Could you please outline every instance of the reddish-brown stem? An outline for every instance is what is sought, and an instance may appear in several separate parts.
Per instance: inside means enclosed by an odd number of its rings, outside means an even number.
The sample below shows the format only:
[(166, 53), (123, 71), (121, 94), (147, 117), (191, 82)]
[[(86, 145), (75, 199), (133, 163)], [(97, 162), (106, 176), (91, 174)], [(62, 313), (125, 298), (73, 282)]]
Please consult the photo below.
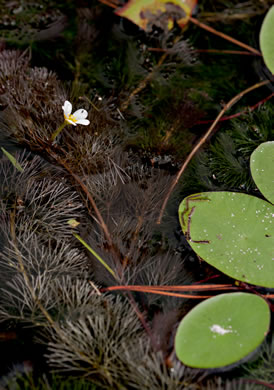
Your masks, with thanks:
[[(92, 206), (98, 219), (100, 225), (104, 233), (106, 239), (110, 248), (114, 253), (115, 258), (116, 255), (112, 241), (109, 231), (99, 210), (94, 200), (91, 195), (86, 186), (78, 176), (78, 175), (74, 174), (70, 168), (67, 164), (60, 160), (61, 163), (74, 179), (80, 186), (86, 195)], [(136, 314), (143, 326), (151, 340), (153, 346), (155, 343), (154, 337), (143, 315), (140, 311), (130, 291), (127, 291), (127, 296)], [(121, 277), (121, 267), (119, 262), (117, 262), (118, 271)]]
[(170, 52), (170, 49), (158, 48), (151, 48), (153, 47), (147, 49), (148, 51), (161, 52), (163, 53)]
[[(100, 212), (93, 198), (85, 185), (78, 175), (75, 174), (65, 162), (57, 158), (57, 159), (70, 174), (74, 179), (80, 186), (87, 197), (94, 210), (97, 217), (99, 223), (103, 231), (111, 251), (113, 251), (114, 257), (116, 257), (115, 249), (108, 229)], [(127, 296), (136, 314), (143, 326), (151, 340), (153, 346), (155, 344), (155, 340), (150, 328), (145, 319), (144, 316), (139, 309), (130, 291), (127, 291)], [(117, 260), (116, 264), (117, 264), (118, 271), (121, 277), (121, 271), (122, 269), (120, 264)]]
[[(220, 122), (235, 118), (241, 116), (241, 115), (254, 110), (258, 107), (265, 103), (267, 101), (271, 99), (274, 95), (274, 93), (271, 94), (262, 100), (256, 103), (255, 105), (248, 107), (248, 109), (242, 111), (232, 115), (228, 116), (224, 116), (224, 117), (220, 119)], [(212, 123), (214, 120), (203, 120), (205, 121), (200, 121), (195, 124), (195, 125), (206, 124)]]
[(155, 290), (149, 290), (143, 292), (149, 293), (161, 295), (176, 297), (180, 298), (193, 299), (207, 299), (213, 297), (210, 295), (197, 295), (185, 294), (168, 292)]
[(99, 210), (93, 198), (88, 190), (86, 186), (80, 178), (79, 176), (72, 172), (72, 171), (68, 165), (64, 162), (60, 160), (59, 161), (65, 168), (70, 174), (78, 184), (79, 184), (83, 191), (86, 195), (90, 203), (93, 208), (99, 223), (104, 233), (106, 239), (110, 248), (114, 247), (113, 246), (112, 240), (109, 231)]
[[(226, 50), (208, 49), (197, 49), (192, 51), (196, 52), (207, 53), (227, 54), (234, 54), (245, 55), (254, 56), (255, 54), (248, 51), (230, 50)], [(154, 48), (152, 47), (147, 49), (148, 51), (159, 52), (165, 52), (172, 53), (172, 49)]]
[[(211, 27), (203, 23), (192, 17), (189, 17), (189, 21), (210, 32), (231, 42), (241, 47), (242, 47), (256, 55), (262, 56), (261, 55), (261, 53), (257, 50), (244, 43), (241, 42), (229, 36), (228, 35), (218, 31)], [(120, 4), (117, 4), (117, 1), (113, 0), (99, 0), (100, 2), (109, 6), (113, 8), (115, 8)]]
[(233, 43), (255, 54), (256, 55), (261, 56), (261, 53), (257, 50), (242, 42), (238, 41), (238, 40), (233, 38), (228, 35), (218, 31), (211, 27), (203, 23), (192, 17), (190, 17), (189, 20), (190, 21), (194, 24), (216, 35)]
[(144, 328), (150, 338), (152, 345), (155, 348), (156, 343), (154, 335), (151, 330), (144, 317), (144, 316), (139, 309), (131, 293), (131, 291), (128, 291), (127, 294), (129, 300), (136, 314)]
[(248, 383), (252, 383), (264, 386), (271, 389), (274, 389), (274, 385), (267, 382), (255, 379), (252, 379), (244, 378), (240, 380), (242, 381), (241, 382), (243, 381)]
[(226, 50), (208, 49), (196, 49), (195, 52), (202, 53), (207, 53), (228, 54), (245, 55), (253, 56), (258, 55), (252, 52), (247, 51), (233, 50)]
[(196, 282), (193, 283), (195, 284), (199, 284), (207, 282), (209, 280), (215, 279), (220, 277), (222, 275), (217, 274), (215, 275), (213, 275), (206, 278), (202, 280), (200, 280)]
[[(170, 292), (167, 290), (174, 291), (197, 291), (195, 292), (204, 291), (220, 291), (225, 290), (234, 291), (245, 290), (244, 286), (222, 285), (207, 285), (199, 286), (195, 285), (187, 286), (155, 286), (130, 285), (126, 286), (112, 286), (100, 289), (101, 292), (114, 291), (133, 291), (145, 293), (149, 293), (161, 295), (171, 296), (183, 298), (196, 299), (204, 299), (209, 298), (213, 295), (195, 295), (178, 293)], [(274, 299), (274, 294), (257, 294), (266, 300), (270, 299)]]
[(174, 291), (204, 291), (202, 290), (208, 291), (215, 290), (213, 291), (220, 290), (234, 289), (238, 289), (240, 288), (231, 284), (209, 284), (207, 285), (189, 285), (179, 286), (181, 285), (175, 286), (165, 286), (157, 285), (159, 286), (147, 285), (126, 285), (112, 286), (100, 289), (102, 290), (100, 291), (108, 291), (125, 290), (138, 291), (142, 292), (146, 290), (147, 291), (163, 291), (167, 290)]
[[(186, 294), (176, 293), (159, 290), (154, 289), (152, 290), (150, 289), (136, 290), (132, 288), (131, 287), (131, 291), (139, 291), (144, 293), (148, 293), (161, 295), (177, 297), (181, 298), (198, 299), (206, 299), (211, 297), (211, 295), (196, 295)], [(102, 289), (108, 291), (107, 287), (106, 289)]]
[(194, 147), (186, 159), (182, 166), (180, 170), (173, 181), (167, 194), (162, 205), (157, 223), (160, 224), (163, 216), (163, 214), (170, 196), (178, 182), (181, 176), (192, 159), (193, 157), (213, 132), (217, 124), (226, 111), (229, 109), (239, 100), (246, 94), (253, 90), (258, 88), (271, 82), (268, 80), (264, 80), (264, 81), (257, 83), (241, 92), (235, 96), (225, 105), (216, 118), (212, 124), (209, 129), (200, 139)]
[(101, 3), (107, 5), (112, 8), (117, 8), (117, 6), (120, 5), (115, 2), (115, 4), (113, 1), (103, 0), (99, 0)]

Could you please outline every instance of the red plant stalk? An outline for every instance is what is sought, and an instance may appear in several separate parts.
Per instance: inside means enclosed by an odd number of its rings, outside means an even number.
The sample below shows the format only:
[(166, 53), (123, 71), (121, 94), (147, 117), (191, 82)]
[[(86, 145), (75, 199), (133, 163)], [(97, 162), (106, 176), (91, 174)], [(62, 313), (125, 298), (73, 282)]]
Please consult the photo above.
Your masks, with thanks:
[[(198, 299), (204, 299), (212, 297), (212, 295), (194, 295), (177, 293), (169, 292), (170, 291), (211, 291), (234, 290), (238, 291), (241, 290), (245, 290), (244, 286), (235, 286), (231, 284), (221, 284), (213, 285), (198, 285), (176, 286), (145, 286), (143, 285), (113, 286), (102, 288), (101, 287), (100, 292), (115, 291), (132, 291), (157, 294), (161, 295), (165, 295), (183, 298)], [(258, 294), (262, 297), (266, 299), (274, 299), (274, 294)]]

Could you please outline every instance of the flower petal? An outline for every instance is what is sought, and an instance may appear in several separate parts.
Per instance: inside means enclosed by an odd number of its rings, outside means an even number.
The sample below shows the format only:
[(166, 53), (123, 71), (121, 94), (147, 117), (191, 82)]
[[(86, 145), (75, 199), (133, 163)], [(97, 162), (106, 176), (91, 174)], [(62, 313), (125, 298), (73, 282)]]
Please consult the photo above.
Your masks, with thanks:
[(80, 109), (78, 110), (73, 113), (73, 117), (74, 117), (76, 121), (81, 119), (85, 119), (88, 115), (88, 112), (84, 109)]
[(78, 119), (76, 123), (78, 124), (87, 125), (91, 124), (90, 123), (90, 121), (86, 119), (80, 119), (79, 120)]
[(65, 121), (75, 126), (76, 126), (76, 123), (71, 120), (66, 118)]
[(72, 105), (69, 101), (65, 101), (63, 107), (62, 105), (63, 112), (64, 110), (64, 115), (69, 116), (71, 113), (72, 109)]

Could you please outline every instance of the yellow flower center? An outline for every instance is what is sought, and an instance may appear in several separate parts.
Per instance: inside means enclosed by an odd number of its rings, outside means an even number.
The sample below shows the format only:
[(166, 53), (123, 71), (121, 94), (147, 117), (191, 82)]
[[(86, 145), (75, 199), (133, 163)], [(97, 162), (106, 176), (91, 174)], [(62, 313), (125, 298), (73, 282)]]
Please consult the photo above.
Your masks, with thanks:
[(75, 123), (77, 122), (77, 120), (72, 114), (68, 116), (67, 117), (64, 113), (64, 117), (67, 122), (69, 120)]

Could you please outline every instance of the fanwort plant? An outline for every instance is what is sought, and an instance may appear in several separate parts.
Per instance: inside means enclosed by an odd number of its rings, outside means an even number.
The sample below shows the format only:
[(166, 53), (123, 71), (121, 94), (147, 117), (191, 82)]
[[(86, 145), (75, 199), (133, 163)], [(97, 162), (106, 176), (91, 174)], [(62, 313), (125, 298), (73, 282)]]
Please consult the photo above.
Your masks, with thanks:
[[(15, 331), (23, 325), (32, 326), (35, 339), (31, 344), (41, 342), (47, 346), (46, 359), (52, 369), (68, 371), (76, 376), (83, 375), (101, 388), (111, 389), (132, 388), (149, 390), (175, 386), (184, 389), (181, 379), (189, 383), (195, 382), (197, 374), (181, 365), (172, 373), (165, 364), (165, 357), (169, 348), (168, 340), (172, 325), (177, 318), (181, 303), (171, 298), (165, 301), (156, 297), (145, 297), (141, 294), (117, 296), (100, 291), (100, 284), (105, 286), (122, 283), (147, 284), (182, 284), (192, 278), (183, 271), (183, 261), (180, 255), (164, 249), (154, 238), (155, 222), (160, 204), (169, 187), (171, 177), (163, 172), (143, 165), (139, 159), (124, 152), (122, 140), (123, 133), (118, 121), (111, 120), (107, 101), (101, 102), (97, 109), (89, 112), (90, 126), (73, 126), (73, 132), (63, 129), (57, 143), (49, 140), (57, 127), (62, 125), (62, 112), (70, 118), (71, 108), (63, 86), (54, 73), (38, 68), (31, 68), (26, 58), (18, 52), (2, 51), (0, 55), (1, 104), (6, 108), (0, 112), (1, 134), (26, 147), (32, 153), (6, 154), (0, 160), (0, 210), (1, 215), (0, 236), (0, 321), (3, 328), (12, 327)], [(144, 326), (148, 321), (148, 307), (153, 316), (153, 307), (161, 309), (168, 302), (165, 310), (171, 313), (165, 328), (157, 327), (149, 332)], [(112, 275), (78, 240), (78, 235), (113, 271)], [(72, 119), (87, 121), (84, 110), (89, 111), (89, 104), (82, 99), (80, 108), (82, 116)], [(68, 222), (73, 219), (81, 223), (75, 228), (76, 238)], [(107, 222), (106, 228), (99, 219)]]
[[(267, 142), (260, 145), (251, 155), (250, 166), (253, 178), (259, 189), (268, 201), (246, 194), (231, 192), (207, 192), (191, 195), (185, 198), (181, 204), (179, 210), (180, 221), (184, 234), (191, 246), (200, 258), (222, 272), (238, 281), (252, 285), (251, 290), (255, 291), (255, 285), (274, 289), (274, 180), (274, 142)], [(193, 367), (206, 368), (213, 368), (230, 365), (245, 357), (260, 345), (268, 332), (270, 324), (270, 312), (267, 299), (244, 292), (220, 294), (199, 304), (183, 318), (176, 333), (175, 346), (177, 355), (183, 363)]]

